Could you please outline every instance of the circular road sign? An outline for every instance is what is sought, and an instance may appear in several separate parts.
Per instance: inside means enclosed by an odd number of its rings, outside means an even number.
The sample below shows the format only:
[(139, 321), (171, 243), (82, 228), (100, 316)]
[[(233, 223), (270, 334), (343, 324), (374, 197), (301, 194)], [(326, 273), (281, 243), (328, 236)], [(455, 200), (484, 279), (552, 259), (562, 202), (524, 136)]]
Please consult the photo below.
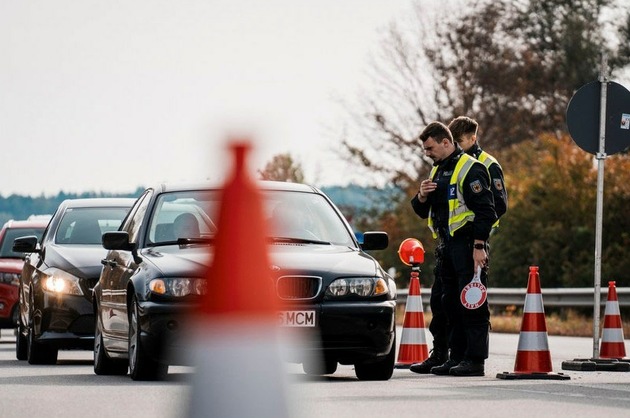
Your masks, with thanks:
[[(585, 151), (594, 155), (599, 152), (599, 131), (601, 84), (598, 80), (582, 86), (572, 97), (567, 108), (567, 123), (570, 135), (577, 145)], [(610, 155), (626, 150), (630, 147), (630, 91), (618, 83), (612, 82), (607, 82), (607, 94), (605, 132), (605, 154)]]

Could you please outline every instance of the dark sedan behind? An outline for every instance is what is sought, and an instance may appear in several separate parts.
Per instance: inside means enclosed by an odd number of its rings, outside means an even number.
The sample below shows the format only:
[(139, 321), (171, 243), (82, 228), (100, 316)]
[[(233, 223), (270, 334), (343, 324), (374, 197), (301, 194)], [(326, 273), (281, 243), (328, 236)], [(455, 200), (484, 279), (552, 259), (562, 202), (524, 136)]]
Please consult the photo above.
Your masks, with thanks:
[(27, 360), (31, 364), (56, 364), (58, 349), (89, 349), (93, 346), (94, 320), (92, 305), (92, 290), (100, 275), (101, 261), (105, 253), (101, 243), (101, 236), (104, 232), (117, 230), (135, 199), (107, 198), (65, 200), (61, 203), (50, 221), (40, 241), (34, 235), (15, 239), (13, 247), (14, 251), (27, 253), (19, 283), (20, 312), (18, 318), (18, 331), (16, 341), (16, 357), (20, 360)]

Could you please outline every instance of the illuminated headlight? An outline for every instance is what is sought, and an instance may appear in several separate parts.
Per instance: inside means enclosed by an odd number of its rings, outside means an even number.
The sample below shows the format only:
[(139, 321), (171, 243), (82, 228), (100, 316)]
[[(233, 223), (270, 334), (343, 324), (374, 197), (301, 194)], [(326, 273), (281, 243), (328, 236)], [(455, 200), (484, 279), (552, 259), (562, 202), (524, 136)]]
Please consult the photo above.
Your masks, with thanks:
[(166, 295), (178, 297), (182, 297), (190, 295), (204, 295), (207, 291), (207, 283), (205, 279), (191, 278), (158, 278), (150, 281), (149, 286), (151, 292), (161, 295)]
[(384, 279), (380, 278), (342, 278), (334, 281), (327, 288), (326, 293), (328, 296), (339, 297), (351, 295), (355, 295), (364, 297), (381, 295), (388, 293), (388, 288)]
[(19, 285), (20, 274), (18, 273), (14, 273), (0, 272), (0, 282), (8, 284)]
[(83, 292), (79, 284), (79, 278), (64, 271), (52, 268), (46, 272), (47, 277), (43, 279), (42, 286), (45, 291), (58, 294), (79, 295), (83, 295)]

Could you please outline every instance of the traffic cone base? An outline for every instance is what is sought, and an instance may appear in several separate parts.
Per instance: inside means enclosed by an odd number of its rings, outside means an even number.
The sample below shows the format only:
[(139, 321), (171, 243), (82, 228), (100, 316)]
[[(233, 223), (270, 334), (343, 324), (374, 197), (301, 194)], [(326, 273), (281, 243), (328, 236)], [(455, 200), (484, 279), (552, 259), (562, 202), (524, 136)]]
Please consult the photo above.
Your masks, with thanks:
[(496, 378), (505, 379), (535, 379), (570, 380), (568, 375), (552, 373), (552, 363), (549, 349), (546, 323), (537, 266), (530, 266), (526, 298), (525, 299), (523, 317), (514, 369), (513, 373), (504, 372), (497, 374)]

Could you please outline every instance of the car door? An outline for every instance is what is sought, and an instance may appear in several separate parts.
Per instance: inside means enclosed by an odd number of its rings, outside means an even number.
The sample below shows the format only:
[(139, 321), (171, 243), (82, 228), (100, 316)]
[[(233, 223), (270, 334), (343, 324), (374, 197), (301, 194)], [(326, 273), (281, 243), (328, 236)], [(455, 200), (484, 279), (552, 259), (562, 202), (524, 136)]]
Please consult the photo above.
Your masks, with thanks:
[[(127, 284), (140, 265), (137, 253), (130, 251), (110, 250), (105, 258), (102, 276), (100, 282), (102, 293), (100, 304), (100, 313), (103, 325), (103, 333), (113, 340), (110, 349), (118, 351), (126, 351), (128, 334), (127, 293)], [(139, 243), (140, 232), (153, 194), (152, 190), (147, 190), (138, 200), (121, 226), (120, 230), (128, 233), (130, 242)]]

